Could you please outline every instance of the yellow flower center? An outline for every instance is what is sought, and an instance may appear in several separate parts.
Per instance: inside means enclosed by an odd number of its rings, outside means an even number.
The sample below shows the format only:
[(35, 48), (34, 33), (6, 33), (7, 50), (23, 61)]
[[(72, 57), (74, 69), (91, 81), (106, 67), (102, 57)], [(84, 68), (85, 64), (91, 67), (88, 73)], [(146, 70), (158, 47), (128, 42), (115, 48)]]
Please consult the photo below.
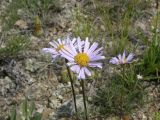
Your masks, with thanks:
[(64, 45), (62, 44), (60, 45), (56, 48), (56, 50), (57, 52), (64, 48)]
[(127, 59), (125, 57), (124, 62), (125, 63), (127, 63)]
[(89, 62), (90, 58), (89, 57), (86, 53), (78, 53), (74, 58), (75, 62), (79, 65), (83, 67), (83, 66), (87, 66)]
[(126, 58), (123, 60), (119, 60), (118, 62), (119, 64), (123, 64), (127, 63), (127, 59)]

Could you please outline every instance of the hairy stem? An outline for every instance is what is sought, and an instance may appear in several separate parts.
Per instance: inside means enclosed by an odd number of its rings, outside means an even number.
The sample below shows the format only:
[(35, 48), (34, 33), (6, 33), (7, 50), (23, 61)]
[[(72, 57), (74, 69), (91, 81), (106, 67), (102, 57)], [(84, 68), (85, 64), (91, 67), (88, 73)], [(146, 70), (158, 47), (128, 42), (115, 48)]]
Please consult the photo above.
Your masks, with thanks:
[[(72, 92), (73, 96), (74, 104), (76, 115), (76, 119), (78, 120), (78, 112), (76, 102), (76, 97), (74, 88), (73, 84), (73, 80), (71, 74), (71, 72), (68, 66), (66, 65), (68, 74), (71, 84)], [(67, 63), (67, 60), (65, 59), (66, 64)]]
[(123, 86), (121, 93), (121, 112), (120, 119), (123, 119), (124, 112), (123, 109), (123, 88), (125, 87), (124, 83), (125, 79), (125, 65), (122, 65), (122, 70), (123, 74), (122, 72), (123, 77), (121, 81)]
[(83, 95), (83, 100), (85, 113), (85, 119), (88, 120), (87, 111), (86, 100), (85, 93), (84, 80), (81, 80), (81, 83)]

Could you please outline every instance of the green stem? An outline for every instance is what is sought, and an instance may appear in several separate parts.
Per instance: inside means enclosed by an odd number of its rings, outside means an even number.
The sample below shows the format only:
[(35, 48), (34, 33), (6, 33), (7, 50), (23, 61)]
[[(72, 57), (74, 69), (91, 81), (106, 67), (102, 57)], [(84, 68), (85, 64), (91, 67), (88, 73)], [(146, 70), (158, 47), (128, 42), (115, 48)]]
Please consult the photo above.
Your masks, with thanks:
[[(76, 97), (74, 88), (73, 84), (73, 80), (71, 74), (71, 72), (68, 66), (66, 65), (67, 69), (67, 70), (71, 84), (72, 92), (73, 96), (74, 104), (76, 115), (76, 119), (78, 120), (78, 112), (76, 102)], [(67, 63), (67, 60), (65, 58), (65, 62)]]
[(156, 79), (160, 79), (160, 77), (146, 77), (141, 80), (144, 80), (148, 81)]
[(156, 0), (156, 6), (157, 12), (156, 19), (156, 23), (154, 27), (155, 27), (155, 32), (154, 30), (155, 34), (154, 33), (155, 36), (154, 45), (156, 45), (157, 47), (158, 43), (158, 34), (157, 30), (158, 26), (159, 14), (158, 9), (159, 5), (158, 0)]
[(88, 120), (87, 112), (86, 101), (85, 93), (84, 80), (81, 80), (81, 83), (83, 95), (83, 100), (85, 113), (85, 119)]
[(123, 111), (123, 90), (125, 86), (124, 84), (125, 78), (125, 65), (122, 65), (122, 70), (123, 74), (122, 72), (123, 77), (121, 81), (123, 86), (122, 88), (121, 95), (121, 113), (120, 118), (122, 119), (124, 114)]
[(158, 12), (159, 4), (159, 0), (156, 0), (156, 8)]
[(122, 70), (123, 74), (123, 82), (125, 78), (125, 67), (126, 66), (122, 65), (122, 68), (123, 72)]
[[(159, 76), (159, 75), (158, 71), (159, 72), (157, 67), (156, 69), (156, 73), (157, 77), (160, 77)], [(159, 81), (159, 79), (160, 78), (158, 78), (158, 83)]]

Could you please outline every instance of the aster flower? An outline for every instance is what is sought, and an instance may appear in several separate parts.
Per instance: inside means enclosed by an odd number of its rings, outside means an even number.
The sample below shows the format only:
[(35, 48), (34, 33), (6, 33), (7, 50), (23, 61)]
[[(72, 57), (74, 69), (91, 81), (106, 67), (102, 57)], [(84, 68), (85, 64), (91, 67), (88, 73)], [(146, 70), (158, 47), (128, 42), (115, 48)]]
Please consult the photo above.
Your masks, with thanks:
[(94, 42), (90, 47), (90, 43), (87, 37), (84, 43), (79, 39), (81, 38), (77, 39), (77, 50), (71, 41), (69, 45), (65, 47), (65, 51), (64, 49), (60, 52), (62, 56), (63, 57), (67, 59), (68, 61), (67, 65), (70, 67), (71, 71), (72, 71), (77, 74), (77, 78), (80, 79), (85, 79), (87, 74), (88, 77), (89, 76), (91, 76), (91, 72), (89, 71), (88, 67), (94, 68), (95, 67), (102, 68), (102, 63), (97, 61), (104, 59), (106, 57), (102, 56), (102, 47), (100, 48), (98, 48), (98, 43)]
[(135, 54), (131, 53), (127, 56), (126, 57), (126, 53), (124, 50), (123, 54), (120, 54), (116, 57), (112, 57), (110, 61), (108, 62), (110, 63), (118, 65), (123, 64), (129, 63), (133, 60), (134, 56), (134, 55)]
[[(42, 51), (44, 51), (46, 53), (50, 53), (51, 54), (53, 59), (54, 59), (61, 56), (60, 52), (59, 51), (65, 48), (66, 45), (70, 43), (71, 39), (70, 40), (69, 35), (67, 38), (62, 40), (60, 39), (59, 39), (56, 41), (49, 42), (49, 44), (53, 47), (51, 48), (43, 48)], [(75, 37), (72, 41), (73, 45), (74, 44), (76, 43), (76, 39)]]

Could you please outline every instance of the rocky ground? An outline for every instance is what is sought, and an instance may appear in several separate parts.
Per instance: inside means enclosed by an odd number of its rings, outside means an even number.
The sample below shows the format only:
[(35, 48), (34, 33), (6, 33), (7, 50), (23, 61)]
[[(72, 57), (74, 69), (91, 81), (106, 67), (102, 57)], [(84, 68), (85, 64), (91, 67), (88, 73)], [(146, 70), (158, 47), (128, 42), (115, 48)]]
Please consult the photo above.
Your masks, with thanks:
[[(74, 108), (73, 110), (71, 91), (71, 86), (69, 82), (64, 83), (60, 81), (62, 76), (61, 74), (56, 74), (57, 69), (65, 69), (65, 66), (57, 66), (43, 58), (43, 54), (41, 50), (43, 48), (42, 46), (46, 46), (51, 39), (56, 36), (65, 34), (70, 32), (68, 27), (71, 21), (70, 19), (71, 15), (70, 10), (72, 10), (76, 4), (79, 4), (79, 2), (72, 0), (71, 2), (70, 0), (61, 6), (62, 10), (60, 14), (56, 15), (54, 21), (53, 21), (56, 26), (49, 26), (45, 32), (45, 36), (40, 38), (31, 35), (29, 39), (32, 41), (32, 48), (36, 48), (38, 49), (33, 49), (26, 52), (25, 54), (28, 55), (20, 60), (18, 59), (6, 59), (6, 61), (1, 64), (0, 75), (0, 89), (1, 87), (0, 96), (0, 120), (6, 120), (9, 114), (9, 110), (16, 105), (17, 109), (21, 102), (26, 99), (31, 102), (33, 99), (36, 105), (36, 108), (39, 113), (43, 113), (42, 119), (46, 120), (48, 119), (52, 120), (56, 120), (65, 117), (67, 117), (69, 120), (73, 114)], [(6, 0), (0, 2), (1, 14), (5, 12), (5, 8), (12, 2), (10, 1), (4, 1)], [(75, 90), (78, 94), (80, 90), (78, 88), (79, 84), (77, 81)], [(82, 96), (77, 96), (77, 100), (80, 100), (79, 107), (81, 106), (81, 100)], [(1, 42), (4, 42), (2, 37), (1, 35)]]
[[(44, 55), (41, 50), (41, 48), (46, 47), (51, 39), (71, 33), (72, 27), (74, 25), (74, 21), (72, 21), (71, 11), (77, 6), (86, 4), (84, 0), (80, 1), (73, 0), (69, 0), (65, 1), (61, 0), (61, 12), (58, 14), (54, 14), (53, 19), (54, 26), (50, 25), (44, 29), (45, 35), (41, 37), (37, 37), (32, 35), (28, 36), (32, 43), (32, 49), (26, 51), (24, 56), (21, 58), (16, 58), (12, 59), (8, 58), (4, 61), (2, 63), (0, 58), (0, 114), (0, 120), (7, 120), (8, 118), (9, 111), (12, 107), (16, 105), (18, 109), (22, 101), (26, 99), (31, 102), (33, 99), (34, 101), (38, 112), (42, 113), (42, 120), (71, 120), (74, 113), (74, 109), (73, 105), (71, 87), (69, 81), (62, 81), (63, 75), (58, 71), (65, 70), (65, 66), (59, 66), (55, 63), (51, 64), (49, 57)], [(136, 112), (134, 112), (131, 116), (133, 120), (153, 120), (153, 116), (154, 112), (160, 109), (160, 86), (151, 85), (145, 89), (149, 92), (149, 100), (143, 108), (138, 108)], [(83, 106), (80, 85), (77, 80), (75, 83), (75, 90), (77, 95), (78, 107), (81, 110), (83, 110)], [(148, 29), (147, 23), (150, 23), (145, 18), (136, 21), (135, 27), (139, 27), (149, 36), (147, 29)], [(4, 12), (6, 8), (12, 1), (0, 0), (0, 16)], [(2, 26), (0, 26), (0, 42), (1, 48), (5, 42), (3, 39)], [(87, 85), (89, 89), (87, 94), (91, 93), (90, 91), (95, 89), (94, 84), (95, 80)], [(99, 119), (100, 118), (92, 118), (90, 119), (101, 120), (116, 120), (117, 118), (115, 117)], [(146, 86), (151, 83), (145, 82)], [(1, 18), (0, 20), (0, 25), (2, 24)], [(154, 13), (154, 9), (150, 10)], [(154, 102), (151, 100), (156, 100)]]

